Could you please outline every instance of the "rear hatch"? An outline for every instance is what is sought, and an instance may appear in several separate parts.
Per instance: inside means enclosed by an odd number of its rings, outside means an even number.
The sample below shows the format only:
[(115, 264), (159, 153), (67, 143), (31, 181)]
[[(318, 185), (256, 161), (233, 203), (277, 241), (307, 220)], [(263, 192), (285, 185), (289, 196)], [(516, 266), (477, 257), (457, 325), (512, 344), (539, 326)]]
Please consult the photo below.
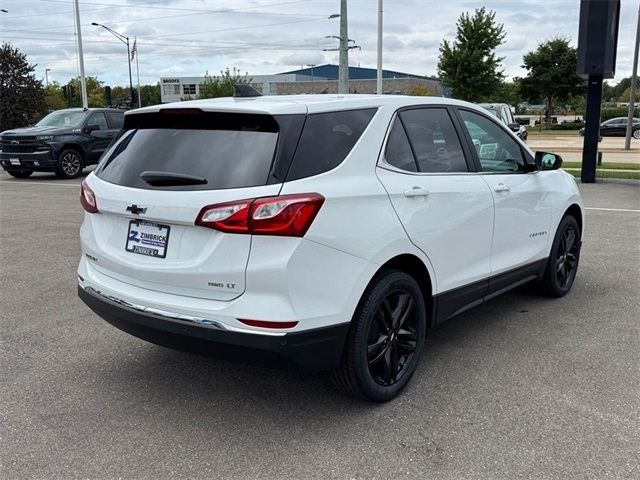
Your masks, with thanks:
[(203, 111), (195, 109), (165, 109), (158, 112), (127, 115), (123, 130), (103, 157), (94, 175), (87, 179), (87, 186), (94, 192), (99, 213), (86, 216), (94, 239), (84, 245), (92, 267), (100, 273), (129, 284), (161, 292), (217, 300), (232, 300), (245, 291), (245, 271), (250, 251), (251, 235), (233, 234), (195, 225), (196, 219), (205, 206), (261, 197), (278, 195), (287, 172), (304, 119), (304, 115), (277, 116)]

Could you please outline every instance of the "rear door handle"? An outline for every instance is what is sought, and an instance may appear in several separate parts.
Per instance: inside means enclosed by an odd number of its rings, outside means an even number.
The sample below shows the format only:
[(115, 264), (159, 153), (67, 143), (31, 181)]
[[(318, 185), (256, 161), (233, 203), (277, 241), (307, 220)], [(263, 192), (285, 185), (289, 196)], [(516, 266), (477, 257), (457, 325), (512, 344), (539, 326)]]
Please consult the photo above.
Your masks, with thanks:
[(494, 191), (497, 192), (508, 192), (510, 191), (510, 187), (502, 183), (500, 183), (494, 186)]
[(430, 191), (417, 186), (405, 191), (404, 192), (404, 196), (408, 198), (417, 197), (424, 197), (429, 195)]

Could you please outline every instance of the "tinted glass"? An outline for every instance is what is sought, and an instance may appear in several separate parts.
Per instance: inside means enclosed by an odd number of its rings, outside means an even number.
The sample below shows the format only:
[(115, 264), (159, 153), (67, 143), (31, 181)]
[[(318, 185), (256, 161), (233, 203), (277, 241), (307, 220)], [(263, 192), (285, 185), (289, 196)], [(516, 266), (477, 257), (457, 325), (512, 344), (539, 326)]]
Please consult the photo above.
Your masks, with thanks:
[(56, 111), (46, 116), (36, 124), (39, 126), (47, 126), (64, 127), (79, 126), (85, 118), (86, 113), (81, 111)]
[(416, 163), (405, 131), (401, 121), (396, 118), (388, 138), (385, 153), (385, 160), (388, 164), (405, 171), (417, 172)]
[(443, 108), (423, 108), (403, 111), (399, 114), (416, 157), (419, 171), (427, 173), (458, 172), (467, 172), (468, 170), (461, 144), (447, 110)]
[(319, 174), (330, 170), (338, 166), (350, 152), (368, 125), (377, 109), (366, 109), (324, 113), (308, 115), (304, 127), (287, 180), (294, 180)]
[(120, 129), (123, 127), (124, 121), (124, 112), (108, 112), (107, 115), (111, 124), (111, 128), (114, 129)]
[(100, 130), (104, 130), (108, 129), (108, 126), (106, 118), (104, 114), (104, 113), (99, 112), (101, 113), (95, 113), (90, 116), (87, 125), (96, 125), (98, 126)]
[[(145, 189), (206, 190), (236, 188), (266, 185), (278, 138), (278, 134), (270, 124), (264, 128), (254, 122), (247, 123), (245, 131), (236, 115), (234, 121), (234, 129), (162, 128), (133, 128), (124, 132), (105, 154), (96, 172), (99, 177), (106, 181), (126, 186)], [(160, 187), (153, 187), (141, 179), (140, 175), (146, 171), (156, 171), (190, 175), (205, 178), (208, 182), (203, 185)]]
[(461, 110), (460, 112), (478, 155), (483, 171), (488, 172), (516, 172), (525, 170), (525, 161), (520, 147), (516, 141), (496, 123), (481, 115), (465, 110)]

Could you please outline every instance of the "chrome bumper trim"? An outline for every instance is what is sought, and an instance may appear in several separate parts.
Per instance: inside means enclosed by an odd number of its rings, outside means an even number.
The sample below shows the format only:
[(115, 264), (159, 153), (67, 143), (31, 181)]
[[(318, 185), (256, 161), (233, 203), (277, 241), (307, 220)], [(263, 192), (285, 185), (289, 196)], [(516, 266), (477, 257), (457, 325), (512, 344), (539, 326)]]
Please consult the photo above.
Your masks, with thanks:
[(176, 321), (186, 323), (196, 324), (203, 327), (219, 330), (229, 330), (220, 323), (206, 318), (187, 315), (171, 312), (132, 303), (95, 289), (95, 288), (79, 284), (82, 289), (89, 293), (124, 307), (150, 315), (158, 317), (164, 320)]
[(271, 336), (280, 337), (286, 335), (287, 332), (246, 331), (248, 330), (226, 326), (217, 321), (205, 318), (172, 312), (132, 303), (98, 290), (90, 286), (84, 286), (80, 280), (78, 286), (91, 295), (96, 296), (115, 304), (133, 311), (141, 312), (147, 315), (153, 316), (163, 320), (177, 323), (195, 325), (205, 328), (241, 333), (252, 335)]

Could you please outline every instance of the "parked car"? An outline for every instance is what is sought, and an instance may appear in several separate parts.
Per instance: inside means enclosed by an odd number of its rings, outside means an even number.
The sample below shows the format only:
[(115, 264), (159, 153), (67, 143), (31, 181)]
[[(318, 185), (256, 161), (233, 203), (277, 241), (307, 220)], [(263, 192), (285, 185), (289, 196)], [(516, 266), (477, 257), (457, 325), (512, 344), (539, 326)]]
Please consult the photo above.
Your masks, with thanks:
[(560, 297), (570, 291), (577, 272), (584, 221), (582, 201), (574, 178), (559, 168), (562, 158), (550, 153), (532, 153), (516, 135), (484, 109), (462, 101), (432, 97), (307, 95), (201, 100), (149, 107), (126, 113), (123, 131), (81, 186), (80, 201), (86, 213), (80, 231), (82, 254), (77, 272), (79, 297), (97, 314), (121, 330), (159, 345), (250, 363), (332, 371), (336, 383), (350, 393), (376, 402), (392, 399), (406, 385), (417, 367), (427, 330), (516, 286), (531, 282), (549, 296)]
[[(618, 118), (613, 118), (601, 123), (600, 128), (600, 137), (609, 136), (626, 136), (626, 131), (628, 123), (628, 117), (616, 117)], [(632, 133), (632, 137), (636, 139), (640, 139), (640, 118), (634, 117), (633, 120)], [(581, 136), (584, 136), (585, 128), (581, 128), (579, 132)]]
[(14, 177), (23, 178), (29, 177), (34, 171), (53, 172), (60, 178), (74, 178), (80, 176), (84, 167), (97, 163), (100, 157), (116, 134), (122, 127), (124, 119), (123, 110), (94, 108), (90, 109), (75, 108), (55, 111), (46, 116), (34, 126), (0, 132), (0, 164), (4, 170)]
[(496, 103), (483, 103), (478, 104), (490, 112), (515, 133), (519, 137), (524, 141), (526, 141), (528, 137), (528, 133), (526, 127), (521, 123), (516, 120), (510, 106), (506, 104)]

